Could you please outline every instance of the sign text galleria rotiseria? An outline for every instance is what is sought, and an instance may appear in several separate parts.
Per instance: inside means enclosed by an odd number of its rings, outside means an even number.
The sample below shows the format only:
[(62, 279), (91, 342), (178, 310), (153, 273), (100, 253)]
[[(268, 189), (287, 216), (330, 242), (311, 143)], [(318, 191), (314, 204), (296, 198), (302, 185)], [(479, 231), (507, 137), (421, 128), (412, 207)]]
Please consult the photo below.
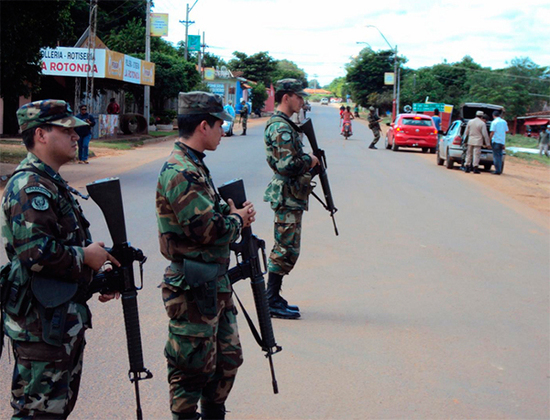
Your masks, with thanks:
[(95, 77), (122, 80), (130, 83), (154, 86), (154, 63), (147, 62), (136, 58), (113, 51), (104, 49), (96, 49), (93, 57), (87, 48), (58, 47), (54, 49), (48, 48), (42, 49), (42, 61), (41, 66), (43, 75), (79, 77), (87, 77), (91, 68)]

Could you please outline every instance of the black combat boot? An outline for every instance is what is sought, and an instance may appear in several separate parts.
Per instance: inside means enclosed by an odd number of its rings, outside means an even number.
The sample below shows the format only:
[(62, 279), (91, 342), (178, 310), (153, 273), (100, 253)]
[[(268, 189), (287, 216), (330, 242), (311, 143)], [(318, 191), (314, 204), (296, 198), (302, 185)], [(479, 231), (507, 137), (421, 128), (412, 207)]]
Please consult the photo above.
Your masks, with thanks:
[(471, 171), (471, 165), (467, 165), (465, 168), (465, 173), (470, 173)]
[(369, 149), (377, 149), (374, 143), (372, 143), (369, 145)]
[(244, 129), (242, 134), (240, 135), (246, 135), (246, 129)]
[(186, 412), (184, 413), (172, 412), (172, 420), (196, 420), (200, 419), (200, 417), (198, 413), (194, 412)]
[(280, 292), (282, 284), (282, 275), (270, 272), (268, 278), (268, 283), (266, 291), (271, 316), (286, 319), (296, 319), (300, 317), (299, 308), (293, 305), (288, 305), (288, 302), (280, 296)]
[(224, 420), (226, 411), (224, 403), (218, 404), (210, 402), (201, 402), (201, 419), (206, 420)]
[(473, 173), (475, 174), (479, 174), (481, 173), (478, 167), (479, 166), (475, 166), (474, 168), (473, 166)]

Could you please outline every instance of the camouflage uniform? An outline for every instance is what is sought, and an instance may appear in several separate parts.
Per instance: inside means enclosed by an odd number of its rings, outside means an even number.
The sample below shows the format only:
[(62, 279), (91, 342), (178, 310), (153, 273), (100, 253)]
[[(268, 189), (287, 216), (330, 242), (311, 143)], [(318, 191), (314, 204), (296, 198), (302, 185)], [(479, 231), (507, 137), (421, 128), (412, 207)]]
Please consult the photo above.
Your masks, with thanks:
[[(6, 186), (2, 201), (1, 224), (2, 237), (11, 266), (8, 280), (19, 292), (11, 297), (4, 309), (4, 327), (6, 335), (12, 339), (15, 363), (12, 385), (12, 406), (14, 410), (14, 419), (21, 418), (40, 417), (48, 414), (57, 418), (66, 418), (73, 409), (77, 399), (82, 367), (82, 358), (85, 345), (84, 331), (91, 326), (91, 315), (86, 304), (87, 294), (86, 286), (92, 278), (92, 270), (84, 264), (84, 248), (91, 239), (88, 229), (89, 225), (62, 177), (30, 152), (17, 168), (36, 170), (15, 173)], [(66, 282), (78, 284), (76, 295), (67, 302), (65, 324), (58, 340), (45, 336), (43, 323), (54, 324), (44, 320), (52, 313), (43, 309), (31, 295), (31, 282), (46, 282), (45, 278), (52, 278)]]
[(269, 272), (285, 275), (291, 271), (299, 257), (301, 236), (301, 224), (303, 211), (307, 210), (309, 193), (311, 192), (311, 175), (309, 171), (312, 159), (303, 149), (303, 145), (298, 132), (289, 119), (284, 113), (277, 111), (270, 119), (265, 127), (264, 138), (268, 164), (274, 173), (273, 177), (264, 194), (264, 201), (269, 202), (275, 213), (274, 224), (274, 236), (275, 242), (269, 258)]
[(378, 115), (375, 111), (373, 107), (371, 107), (368, 115), (367, 118), (369, 128), (372, 130), (374, 137), (373, 141), (369, 147), (372, 148), (376, 145), (380, 138), (380, 134), (381, 130), (379, 122), (380, 121), (380, 117)]
[(243, 134), (246, 134), (247, 127), (248, 111), (248, 107), (246, 103), (243, 103), (243, 105), (240, 112)]
[[(190, 148), (178, 139), (172, 153), (159, 174), (156, 198), (157, 216), (161, 254), (173, 263), (166, 269), (161, 287), (164, 304), (169, 318), (169, 337), (165, 347), (165, 355), (167, 359), (171, 409), (174, 418), (182, 418), (186, 415), (196, 413), (198, 402), (204, 403), (223, 404), (232, 388), (238, 367), (243, 363), (242, 352), (237, 329), (236, 310), (232, 298), (232, 289), (226, 273), (230, 255), (229, 245), (240, 237), (242, 221), (238, 215), (229, 213), (229, 206), (221, 202), (204, 161), (204, 154)], [(199, 309), (190, 286), (181, 266), (189, 261), (217, 265), (217, 309), (214, 314), (204, 316)]]

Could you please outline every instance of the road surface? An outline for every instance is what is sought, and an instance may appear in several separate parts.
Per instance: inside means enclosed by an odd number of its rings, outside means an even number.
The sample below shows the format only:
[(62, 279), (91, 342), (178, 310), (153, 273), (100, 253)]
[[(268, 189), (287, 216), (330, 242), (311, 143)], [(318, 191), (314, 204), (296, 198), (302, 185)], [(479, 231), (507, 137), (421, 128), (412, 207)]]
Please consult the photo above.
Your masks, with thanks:
[[(326, 150), (340, 236), (335, 236), (329, 215), (313, 198), (304, 219), (302, 253), (294, 271), (284, 281), (284, 296), (303, 310), (300, 321), (273, 320), (276, 339), (284, 350), (273, 357), (280, 393), (272, 394), (268, 364), (240, 314), (239, 322), (245, 360), (227, 404), (229, 419), (385, 419), (485, 418), (540, 419), (549, 418), (549, 308), (550, 236), (547, 228), (471, 181), (460, 171), (447, 171), (416, 151), (392, 152), (383, 148), (383, 138), (377, 151), (367, 149), (373, 136), (364, 123), (354, 121), (354, 136), (346, 141), (339, 134), (337, 108), (315, 105), (311, 113), (320, 146)], [(157, 174), (172, 145), (166, 142), (132, 152), (144, 165), (130, 171), (121, 159), (105, 166), (96, 165), (98, 178), (120, 171), (129, 240), (149, 257), (144, 269), (144, 288), (139, 294), (145, 364), (154, 374), (154, 378), (140, 383), (144, 419), (170, 418), (163, 347), (167, 334), (167, 320), (157, 287), (167, 264), (158, 251), (154, 201)], [(89, 331), (81, 393), (72, 419), (135, 419), (134, 393), (126, 375), (128, 367), (122, 313), (119, 301), (101, 304), (93, 300), (94, 328)], [(272, 246), (272, 213), (261, 197), (272, 173), (265, 162), (261, 126), (249, 128), (249, 135), (225, 138), (216, 152), (206, 154), (216, 185), (237, 177), (243, 177), (249, 198), (254, 201), (259, 214), (252, 230)], [(9, 382), (12, 366), (6, 351), (0, 363), (0, 418), (9, 418)], [(93, 202), (84, 202), (83, 207), (92, 224), (94, 239), (111, 243), (100, 212)], [(254, 313), (249, 285), (243, 280), (235, 289), (250, 311)], [(75, 186), (84, 191), (85, 181)]]

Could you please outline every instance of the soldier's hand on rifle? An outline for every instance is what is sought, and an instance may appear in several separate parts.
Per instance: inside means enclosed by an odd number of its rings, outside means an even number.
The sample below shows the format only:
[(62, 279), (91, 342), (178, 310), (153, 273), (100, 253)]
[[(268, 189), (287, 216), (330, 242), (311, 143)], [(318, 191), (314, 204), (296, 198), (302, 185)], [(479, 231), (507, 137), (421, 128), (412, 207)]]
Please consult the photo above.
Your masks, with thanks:
[(120, 292), (113, 292), (115, 293), (101, 294), (99, 295), (98, 300), (103, 303), (107, 302), (115, 298), (118, 299), (120, 298)]
[(104, 242), (94, 242), (84, 248), (84, 264), (89, 266), (95, 271), (99, 271), (106, 261), (110, 261), (118, 267), (120, 267), (120, 263), (110, 254), (104, 249)]
[(241, 209), (237, 209), (232, 199), (228, 199), (228, 204), (230, 207), (230, 213), (234, 213), (239, 215), (243, 222), (243, 227), (250, 227), (255, 220), (256, 212), (253, 205), (250, 201), (246, 201)]
[(310, 169), (318, 165), (319, 165), (319, 159), (314, 154), (310, 154), (308, 155), (312, 158), (312, 162), (310, 168)]

